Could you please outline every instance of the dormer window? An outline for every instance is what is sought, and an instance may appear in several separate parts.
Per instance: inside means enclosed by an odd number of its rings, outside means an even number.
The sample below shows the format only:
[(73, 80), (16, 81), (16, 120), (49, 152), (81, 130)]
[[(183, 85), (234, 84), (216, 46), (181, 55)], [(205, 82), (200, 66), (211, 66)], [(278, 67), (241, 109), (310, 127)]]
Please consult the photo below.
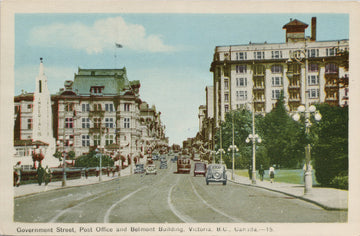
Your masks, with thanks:
[(102, 92), (104, 88), (104, 86), (92, 86), (90, 89), (90, 93), (93, 95), (102, 95)]

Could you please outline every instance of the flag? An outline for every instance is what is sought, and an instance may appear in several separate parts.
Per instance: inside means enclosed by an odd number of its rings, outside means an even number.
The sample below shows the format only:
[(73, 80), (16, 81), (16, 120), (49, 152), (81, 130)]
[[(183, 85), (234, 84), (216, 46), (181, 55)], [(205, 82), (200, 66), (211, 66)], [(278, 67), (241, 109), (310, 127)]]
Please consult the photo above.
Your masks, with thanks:
[(122, 48), (123, 46), (121, 44), (115, 43), (115, 46), (118, 48)]

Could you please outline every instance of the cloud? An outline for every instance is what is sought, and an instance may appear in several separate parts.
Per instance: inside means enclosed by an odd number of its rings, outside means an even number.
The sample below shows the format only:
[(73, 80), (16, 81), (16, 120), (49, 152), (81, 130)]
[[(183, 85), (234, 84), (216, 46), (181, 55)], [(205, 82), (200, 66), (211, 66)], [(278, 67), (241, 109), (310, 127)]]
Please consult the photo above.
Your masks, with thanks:
[(170, 52), (175, 50), (175, 48), (164, 44), (161, 35), (147, 34), (144, 26), (137, 24), (126, 23), (122, 17), (113, 17), (104, 19), (98, 20), (91, 26), (78, 22), (67, 24), (57, 23), (36, 27), (31, 30), (29, 38), (29, 43), (34, 46), (51, 47), (61, 47), (87, 51), (88, 54), (96, 54), (101, 53), (106, 50), (110, 50), (114, 49), (116, 43), (122, 44), (124, 48), (142, 52)]

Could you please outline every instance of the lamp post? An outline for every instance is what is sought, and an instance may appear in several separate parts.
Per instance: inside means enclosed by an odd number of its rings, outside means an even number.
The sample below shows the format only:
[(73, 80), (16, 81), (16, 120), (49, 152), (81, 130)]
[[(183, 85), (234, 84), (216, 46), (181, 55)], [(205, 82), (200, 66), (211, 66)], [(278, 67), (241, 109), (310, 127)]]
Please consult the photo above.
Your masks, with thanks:
[(246, 140), (246, 143), (252, 142), (252, 184), (256, 184), (256, 142), (261, 143), (262, 140), (261, 139), (258, 135), (259, 134), (255, 134), (255, 111), (253, 108), (252, 117), (252, 133), (250, 134), (249, 135)]
[[(66, 173), (66, 158), (68, 153), (67, 152), (69, 151), (65, 150), (65, 146), (71, 146), (73, 142), (68, 139), (63, 139), (62, 146), (63, 150), (62, 155), (63, 153), (63, 174), (62, 183), (62, 187), (65, 187), (66, 185), (67, 176)], [(60, 146), (60, 140), (58, 140), (57, 143), (58, 146)], [(68, 145), (65, 144), (70, 144)]]
[(234, 113), (232, 116), (232, 145), (229, 146), (228, 151), (232, 150), (232, 175), (231, 177), (233, 181), (234, 179), (234, 160), (235, 162), (234, 155), (234, 151), (239, 151), (239, 150), (235, 144), (234, 143)]
[[(322, 117), (320, 113), (316, 111), (316, 107), (313, 105), (309, 106), (311, 107), (300, 105), (297, 110), (297, 112), (293, 115), (293, 119), (296, 121), (300, 121), (300, 115), (304, 113), (305, 121), (305, 132), (307, 136), (310, 134), (310, 130), (311, 124), (310, 118), (311, 114), (313, 114), (316, 121), (320, 121)], [(309, 195), (307, 194), (311, 194), (312, 186), (312, 168), (310, 163), (311, 161), (311, 144), (307, 143), (305, 147), (305, 163), (304, 190), (304, 194)]]
[(96, 153), (96, 157), (99, 158), (100, 158), (100, 162), (99, 163), (100, 166), (99, 169), (100, 167), (99, 172), (99, 182), (103, 181), (102, 180), (102, 154), (101, 150), (98, 149), (99, 147), (100, 149), (104, 147), (98, 146), (98, 148), (97, 147), (95, 151)]
[(219, 148), (217, 152), (216, 150), (216, 154), (220, 154), (220, 163), (218, 164), (222, 164), (222, 154), (224, 153), (225, 155), (225, 150), (221, 148), (220, 149)]

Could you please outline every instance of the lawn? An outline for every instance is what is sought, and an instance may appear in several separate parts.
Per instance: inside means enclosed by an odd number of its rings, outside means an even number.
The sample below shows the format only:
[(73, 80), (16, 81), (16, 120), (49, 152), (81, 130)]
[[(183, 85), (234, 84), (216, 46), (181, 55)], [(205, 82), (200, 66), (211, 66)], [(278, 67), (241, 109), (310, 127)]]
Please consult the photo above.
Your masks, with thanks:
[[(275, 182), (283, 182), (297, 184), (304, 184), (303, 177), (303, 170), (301, 169), (276, 169), (275, 172)], [(240, 170), (235, 170), (235, 174), (246, 177), (249, 177), (247, 169), (244, 169)], [(268, 170), (265, 170), (264, 180), (269, 180), (269, 174)], [(313, 169), (313, 185), (318, 185), (315, 178), (315, 172)], [(257, 170), (257, 174), (256, 178), (260, 180), (260, 177)]]

